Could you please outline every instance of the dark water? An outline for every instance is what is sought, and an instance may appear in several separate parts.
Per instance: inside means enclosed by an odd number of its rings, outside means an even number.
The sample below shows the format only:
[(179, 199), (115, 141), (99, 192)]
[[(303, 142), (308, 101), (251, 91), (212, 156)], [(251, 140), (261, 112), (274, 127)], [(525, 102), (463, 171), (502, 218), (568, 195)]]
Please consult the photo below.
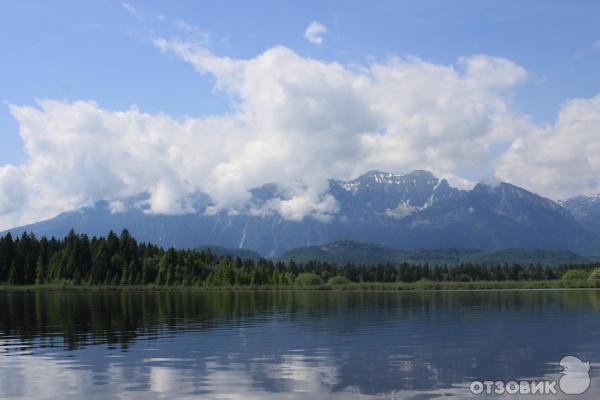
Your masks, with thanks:
[(83, 292), (0, 292), (0, 398), (35, 398), (138, 399), (171, 398), (234, 399), (410, 398), (467, 397), (471, 380), (558, 379), (561, 369), (558, 363), (565, 354), (591, 361), (591, 387), (581, 398), (600, 398), (600, 302), (600, 291), (564, 291), (412, 292), (349, 292), (215, 293)]

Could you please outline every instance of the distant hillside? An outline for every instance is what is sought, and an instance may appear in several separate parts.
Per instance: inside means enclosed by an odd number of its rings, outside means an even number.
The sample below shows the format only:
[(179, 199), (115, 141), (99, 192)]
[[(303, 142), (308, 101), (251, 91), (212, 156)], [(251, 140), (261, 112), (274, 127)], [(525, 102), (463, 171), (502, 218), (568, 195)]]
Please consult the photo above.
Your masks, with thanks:
[(289, 250), (282, 255), (281, 259), (286, 261), (293, 260), (297, 262), (305, 263), (312, 260), (335, 263), (339, 265), (350, 263), (366, 265), (385, 263), (397, 264), (402, 262), (415, 263), (445, 264), (452, 265), (469, 262), (473, 263), (488, 264), (518, 263), (524, 265), (539, 263), (543, 265), (579, 264), (597, 261), (598, 260), (581, 256), (568, 251), (555, 249), (510, 249), (487, 251), (464, 249), (436, 249), (400, 250), (373, 244), (344, 240), (322, 245), (298, 248)]
[(342, 240), (323, 245), (298, 248), (289, 250), (282, 255), (281, 260), (293, 260), (297, 262), (307, 262), (313, 260), (342, 264), (351, 263), (365, 265), (383, 263), (399, 263), (403, 262), (441, 264), (458, 264), (463, 256), (478, 253), (479, 250), (451, 249), (433, 249), (399, 250), (379, 245), (348, 240)]
[(466, 255), (462, 259), (463, 262), (469, 262), (481, 264), (498, 264), (509, 263), (507, 264), (517, 263), (523, 265), (539, 263), (543, 265), (583, 264), (596, 261), (595, 259), (578, 255), (568, 251), (557, 249), (505, 249), (503, 250), (489, 251)]
[(215, 256), (219, 257), (228, 256), (233, 258), (238, 257), (245, 259), (257, 260), (265, 258), (258, 253), (252, 250), (247, 249), (233, 248), (227, 248), (220, 246), (210, 245), (199, 246), (198, 250), (210, 249), (211, 253)]
[(342, 240), (323, 245), (296, 248), (286, 251), (281, 257), (282, 260), (292, 260), (296, 262), (321, 261), (342, 264), (350, 263), (359, 264), (373, 264), (391, 262), (397, 262), (398, 251), (387, 247), (374, 244), (351, 241), (352, 240)]

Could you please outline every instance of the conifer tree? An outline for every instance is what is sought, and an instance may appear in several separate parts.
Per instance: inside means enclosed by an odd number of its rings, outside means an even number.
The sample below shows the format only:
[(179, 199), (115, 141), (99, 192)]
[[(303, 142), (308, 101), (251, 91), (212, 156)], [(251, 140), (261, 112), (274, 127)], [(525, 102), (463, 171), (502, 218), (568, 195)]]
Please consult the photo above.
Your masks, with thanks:
[(40, 254), (36, 263), (36, 275), (35, 282), (37, 285), (42, 284), (46, 282), (46, 267), (43, 260), (43, 258)]

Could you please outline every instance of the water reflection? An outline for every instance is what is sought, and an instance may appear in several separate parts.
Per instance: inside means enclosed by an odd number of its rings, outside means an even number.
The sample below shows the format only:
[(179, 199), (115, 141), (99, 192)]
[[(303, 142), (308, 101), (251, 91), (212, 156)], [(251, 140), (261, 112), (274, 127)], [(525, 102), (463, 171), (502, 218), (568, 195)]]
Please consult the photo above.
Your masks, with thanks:
[[(520, 379), (559, 376), (558, 360), (569, 353), (594, 362), (600, 361), (599, 321), (600, 291), (500, 291), (496, 292), (343, 293), (329, 292), (227, 293), (69, 292), (0, 292), (0, 398), (231, 398), (423, 398), (468, 395), (468, 382), (474, 379)], [(592, 389), (586, 394), (595, 399), (600, 392), (594, 381), (597, 369), (592, 367)]]

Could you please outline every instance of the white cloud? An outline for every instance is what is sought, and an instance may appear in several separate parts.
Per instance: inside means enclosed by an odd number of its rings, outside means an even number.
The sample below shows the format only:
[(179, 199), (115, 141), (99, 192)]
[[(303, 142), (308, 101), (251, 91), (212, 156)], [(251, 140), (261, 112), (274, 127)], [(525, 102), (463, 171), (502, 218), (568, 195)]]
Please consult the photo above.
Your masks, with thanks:
[(195, 211), (191, 203), (190, 195), (193, 195), (194, 189), (177, 177), (175, 176), (165, 179), (164, 177), (157, 182), (150, 190), (151, 197), (149, 202), (150, 208), (147, 212), (157, 214), (167, 214), (176, 215), (192, 213)]
[(182, 20), (176, 20), (175, 23), (175, 27), (189, 33), (199, 33), (200, 31), (199, 27), (195, 26), (197, 25), (190, 24)]
[(206, 46), (209, 42), (209, 34), (203, 31), (196, 25), (178, 19), (174, 23), (175, 28), (176, 28), (189, 36), (194, 38), (195, 42), (201, 43)]
[[(0, 188), (16, 186), (15, 196), (3, 197), (0, 204), (2, 228), (34, 221), (102, 199), (113, 200), (149, 190), (151, 213), (179, 214), (193, 211), (191, 196), (197, 191), (207, 192), (216, 202), (212, 212), (227, 208), (259, 214), (277, 212), (287, 219), (297, 220), (308, 216), (327, 221), (338, 208), (334, 200), (325, 194), (329, 178), (349, 179), (371, 169), (405, 172), (423, 168), (462, 184), (468, 184), (461, 176), (477, 174), (488, 163), (492, 145), (516, 140), (509, 152), (497, 163), (498, 174), (514, 181), (518, 173), (505, 165), (510, 156), (524, 166), (541, 129), (509, 109), (511, 91), (528, 76), (525, 69), (507, 59), (482, 55), (460, 58), (455, 65), (439, 65), (416, 58), (392, 58), (384, 62), (373, 62), (359, 68), (302, 57), (286, 47), (274, 47), (250, 59), (221, 58), (197, 43), (159, 39), (154, 42), (163, 52), (170, 52), (193, 65), (198, 72), (215, 77), (215, 88), (230, 95), (231, 109), (223, 115), (178, 120), (164, 114), (147, 114), (134, 107), (124, 111), (109, 111), (90, 101), (65, 102), (41, 99), (36, 107), (11, 105), (9, 109), (18, 122), (30, 161), (19, 167), (4, 166), (0, 171)], [(262, 210), (249, 209), (250, 189), (268, 182), (277, 183), (284, 197), (264, 204)], [(596, 143), (591, 125), (574, 133), (580, 146)], [(577, 127), (585, 116), (582, 110), (572, 117), (569, 124)], [(596, 161), (590, 157), (588, 168)], [(550, 185), (536, 186), (551, 190)]]
[(114, 200), (110, 202), (109, 203), (109, 208), (112, 214), (117, 214), (125, 212), (127, 209), (127, 205), (122, 201), (118, 200)]
[(304, 37), (310, 42), (317, 45), (321, 45), (323, 41), (323, 35), (327, 32), (327, 28), (321, 23), (317, 21), (312, 21), (306, 29), (304, 33)]
[(23, 212), (23, 205), (27, 196), (27, 187), (21, 170), (14, 166), (10, 165), (0, 166), (0, 226), (10, 226), (13, 219), (18, 218), (19, 214)]
[(23, 181), (23, 177), (20, 170), (16, 167), (12, 165), (0, 166), (0, 215), (6, 215), (18, 211), (21, 206), (26, 195), (25, 190), (25, 186)]
[(275, 199), (268, 201), (266, 206), (260, 209), (261, 212), (277, 212), (285, 219), (299, 221), (308, 215), (319, 220), (326, 222), (330, 221), (335, 213), (340, 209), (334, 197), (329, 194), (321, 195), (314, 192), (306, 191), (306, 192), (298, 194), (286, 199)]
[(121, 4), (122, 6), (127, 12), (138, 20), (140, 20), (140, 21), (144, 19), (142, 14), (138, 11), (136, 7), (135, 7), (131, 4), (127, 2), (122, 2)]
[(590, 99), (571, 99), (563, 105), (555, 124), (543, 127), (537, 127), (516, 139), (508, 150), (501, 156), (496, 165), (496, 171), (498, 176), (514, 183), (558, 199), (585, 193), (589, 194), (600, 192), (600, 94)]

